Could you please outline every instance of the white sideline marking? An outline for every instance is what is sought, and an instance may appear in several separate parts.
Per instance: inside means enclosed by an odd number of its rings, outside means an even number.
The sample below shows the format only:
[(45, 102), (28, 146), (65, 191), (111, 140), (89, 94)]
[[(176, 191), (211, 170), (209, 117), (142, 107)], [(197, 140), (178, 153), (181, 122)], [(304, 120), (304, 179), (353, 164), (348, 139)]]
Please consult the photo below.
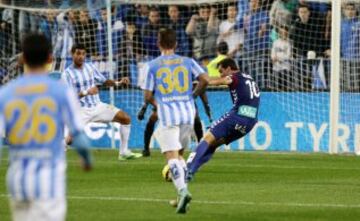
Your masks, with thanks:
[[(192, 203), (200, 204), (217, 205), (233, 205), (256, 206), (276, 206), (299, 207), (325, 207), (325, 208), (329, 207), (336, 208), (360, 208), (360, 204), (337, 204), (325, 203), (327, 204), (319, 203), (305, 203), (283, 202), (284, 203), (278, 202), (263, 202), (241, 201), (232, 202), (228, 201), (219, 201), (197, 200), (193, 200)], [(120, 201), (143, 202), (150, 202), (169, 203), (168, 199), (141, 198), (131, 197), (109, 197), (87, 196), (67, 196), (67, 199), (72, 200), (90, 200), (113, 201)], [(0, 198), (6, 198), (10, 196), (6, 194), (0, 194)]]

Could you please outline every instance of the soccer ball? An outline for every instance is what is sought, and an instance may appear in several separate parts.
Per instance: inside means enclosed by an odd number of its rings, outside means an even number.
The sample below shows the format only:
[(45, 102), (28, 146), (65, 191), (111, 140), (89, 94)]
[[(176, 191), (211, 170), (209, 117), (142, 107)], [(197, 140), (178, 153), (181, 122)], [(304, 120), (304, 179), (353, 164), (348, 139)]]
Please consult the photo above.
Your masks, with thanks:
[(170, 169), (168, 165), (167, 164), (163, 167), (162, 172), (162, 176), (165, 181), (169, 182), (173, 181), (172, 180)]

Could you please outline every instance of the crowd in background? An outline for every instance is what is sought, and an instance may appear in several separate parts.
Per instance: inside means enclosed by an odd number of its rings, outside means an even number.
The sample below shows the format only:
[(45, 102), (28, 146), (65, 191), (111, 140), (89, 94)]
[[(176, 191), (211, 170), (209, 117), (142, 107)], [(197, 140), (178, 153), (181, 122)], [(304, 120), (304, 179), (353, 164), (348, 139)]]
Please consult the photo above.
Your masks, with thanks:
[[(218, 56), (217, 47), (221, 41), (227, 44), (226, 56), (234, 57), (238, 62), (241, 69), (253, 75), (262, 90), (278, 90), (282, 91), (299, 90), (309, 91), (315, 88), (328, 89), (329, 81), (329, 65), (331, 26), (331, 4), (324, 2), (315, 2), (303, 0), (239, 0), (237, 1), (220, 1), (214, 5), (206, 4), (187, 6), (165, 5), (144, 5), (126, 4), (114, 5), (111, 10), (112, 45), (114, 57), (115, 77), (129, 76), (136, 79), (140, 64), (161, 54), (157, 46), (157, 33), (161, 27), (168, 27), (176, 30), (178, 43), (177, 53), (195, 58), (205, 66)], [(48, 3), (47, 11), (24, 11), (0, 7), (0, 76), (5, 74), (8, 60), (19, 52), (18, 46), (22, 36), (29, 31), (41, 31), (52, 41), (57, 62), (55, 69), (64, 69), (71, 59), (70, 48), (75, 42), (84, 44), (88, 50), (89, 59), (96, 61), (106, 61), (108, 56), (108, 43), (107, 10), (98, 5), (105, 1), (87, 0), (88, 11), (83, 6), (82, 10), (65, 10), (70, 5), (76, 5), (76, 1), (31, 1), (32, 5)], [(360, 52), (360, 22), (358, 14), (358, 5), (348, 3), (343, 5), (343, 14), (341, 32), (341, 56), (343, 60), (343, 73), (344, 89), (360, 90), (359, 64)], [(57, 11), (51, 8), (65, 8)]]

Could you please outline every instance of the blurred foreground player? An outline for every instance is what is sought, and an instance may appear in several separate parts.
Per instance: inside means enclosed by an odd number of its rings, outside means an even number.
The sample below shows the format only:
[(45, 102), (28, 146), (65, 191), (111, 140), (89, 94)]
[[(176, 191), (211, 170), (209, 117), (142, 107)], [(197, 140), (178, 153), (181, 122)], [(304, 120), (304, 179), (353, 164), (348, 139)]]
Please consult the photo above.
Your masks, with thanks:
[(64, 221), (66, 214), (66, 185), (65, 181), (66, 163), (64, 154), (63, 139), (64, 124), (67, 125), (73, 138), (73, 144), (82, 159), (84, 170), (91, 170), (91, 160), (87, 148), (89, 143), (83, 131), (83, 126), (78, 115), (79, 104), (73, 91), (65, 84), (48, 76), (49, 67), (52, 62), (52, 51), (51, 44), (43, 34), (32, 33), (25, 37), (22, 43), (22, 53), (24, 64), (24, 76), (20, 77), (6, 85), (0, 91), (0, 130), (5, 127), (5, 133), (9, 149), (10, 162), (7, 174), (7, 184), (9, 192), (13, 220), (18, 221), (30, 220), (43, 221)]
[[(145, 102), (152, 104), (157, 109), (159, 120), (159, 125), (155, 133), (155, 136), (160, 145), (161, 150), (167, 160), (172, 176), (172, 180), (178, 192), (178, 196), (179, 200), (176, 211), (178, 213), (186, 213), (188, 203), (191, 201), (192, 197), (185, 182), (185, 178), (186, 164), (182, 156), (184, 149), (188, 146), (194, 121), (195, 113), (195, 106), (193, 96), (196, 96), (203, 92), (208, 82), (207, 77), (204, 70), (192, 59), (175, 54), (176, 42), (176, 35), (175, 31), (168, 29), (163, 29), (159, 31), (158, 44), (162, 55), (149, 62), (145, 68), (146, 76), (145, 82), (143, 86), (144, 92)], [(192, 92), (192, 79), (198, 79), (199, 82), (196, 88)]]
[(258, 111), (260, 99), (260, 93), (256, 83), (251, 76), (243, 73), (240, 73), (235, 61), (230, 58), (226, 58), (218, 63), (218, 67), (221, 74), (221, 78), (210, 78), (210, 85), (228, 85), (233, 104), (232, 108), (219, 119), (215, 121), (200, 143), (197, 147), (195, 152), (190, 155), (188, 159), (186, 180), (191, 181), (194, 175), (202, 165), (210, 159), (217, 148), (223, 144), (228, 144), (244, 136), (251, 131), (251, 130), (257, 122)]

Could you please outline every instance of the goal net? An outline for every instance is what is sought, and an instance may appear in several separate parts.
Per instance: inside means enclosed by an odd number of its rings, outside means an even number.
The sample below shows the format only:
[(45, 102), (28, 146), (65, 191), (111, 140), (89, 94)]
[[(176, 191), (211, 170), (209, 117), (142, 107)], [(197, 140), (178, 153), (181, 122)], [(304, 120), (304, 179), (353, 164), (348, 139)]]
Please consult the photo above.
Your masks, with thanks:
[[(175, 29), (177, 34), (177, 54), (192, 57), (204, 66), (210, 76), (217, 76), (216, 63), (228, 55), (236, 60), (241, 71), (251, 74), (258, 83), (261, 93), (260, 123), (255, 127), (249, 137), (232, 145), (231, 149), (297, 151), (329, 151), (330, 86), (331, 24), (332, 11), (330, 1), (324, 0), (238, 0), (234, 1), (222, 0), (155, 0), (151, 1), (137, 0), (123, 0), (111, 1), (111, 14), (107, 13), (106, 1), (90, 0), (86, 1), (68, 0), (31, 1), (25, 0), (1, 0), (0, 8), (0, 83), (5, 83), (21, 74), (21, 67), (18, 63), (19, 47), (21, 38), (30, 31), (41, 31), (53, 42), (55, 61), (52, 68), (57, 71), (62, 71), (72, 63), (70, 48), (75, 43), (84, 44), (87, 49), (89, 62), (93, 62), (107, 78), (130, 77), (131, 85), (125, 88), (115, 88), (113, 96), (107, 88), (102, 88), (101, 99), (105, 102), (113, 101), (115, 105), (129, 113), (132, 118), (131, 147), (143, 147), (143, 131), (150, 112), (150, 107), (143, 122), (136, 120), (136, 113), (143, 101), (142, 93), (139, 86), (143, 78), (141, 71), (144, 64), (160, 54), (157, 44), (157, 33), (160, 28), (165, 27)], [(339, 126), (338, 149), (342, 152), (351, 152), (360, 146), (359, 110), (360, 74), (359, 70), (360, 32), (359, 13), (360, 1), (348, 1), (342, 0), (341, 28), (332, 27), (341, 31), (340, 62)], [(220, 117), (230, 106), (229, 96), (223, 88), (208, 89), (208, 95), (214, 118)], [(111, 137), (111, 129), (108, 125), (92, 124), (87, 129), (88, 134), (99, 139), (95, 146), (110, 146), (109, 140), (100, 138), (106, 136)], [(202, 105), (198, 102), (200, 116), (205, 127), (210, 124)], [(120, 138), (117, 131), (114, 138)]]

